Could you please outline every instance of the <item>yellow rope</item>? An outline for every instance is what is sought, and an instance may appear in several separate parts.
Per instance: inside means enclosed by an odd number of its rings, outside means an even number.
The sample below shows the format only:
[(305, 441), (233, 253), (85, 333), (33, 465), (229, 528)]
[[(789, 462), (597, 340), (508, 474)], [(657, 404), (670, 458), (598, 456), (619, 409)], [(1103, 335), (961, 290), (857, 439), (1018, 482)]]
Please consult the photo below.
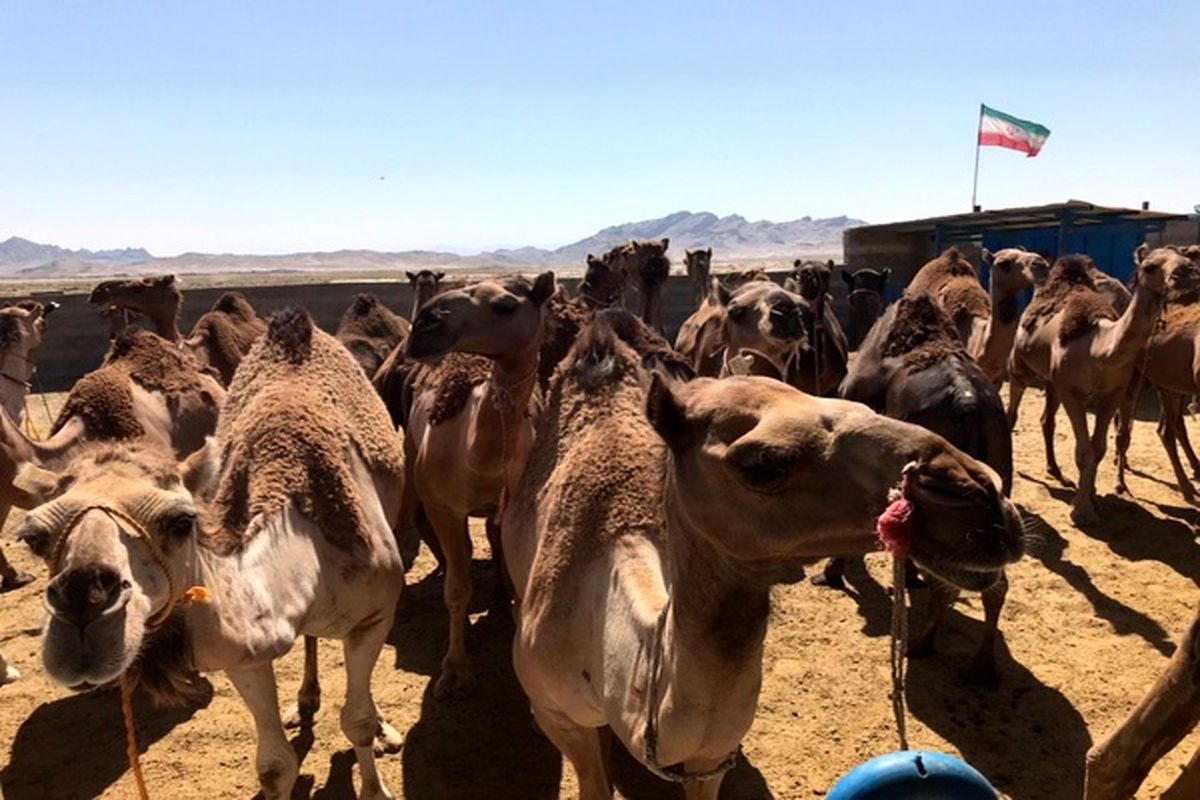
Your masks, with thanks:
[(150, 800), (145, 780), (140, 763), (140, 756), (136, 732), (136, 723), (133, 710), (132, 697), (134, 689), (133, 681), (128, 672), (121, 674), (120, 681), (121, 702), (126, 732), (127, 756), (134, 778), (140, 800)]
[(908, 632), (907, 628), (906, 581), (906, 561), (904, 557), (893, 556), (893, 607), (890, 644), (890, 653), (892, 688), (892, 705), (898, 733), (900, 750), (908, 750), (906, 726), (905, 692), (906, 688), (906, 655)]

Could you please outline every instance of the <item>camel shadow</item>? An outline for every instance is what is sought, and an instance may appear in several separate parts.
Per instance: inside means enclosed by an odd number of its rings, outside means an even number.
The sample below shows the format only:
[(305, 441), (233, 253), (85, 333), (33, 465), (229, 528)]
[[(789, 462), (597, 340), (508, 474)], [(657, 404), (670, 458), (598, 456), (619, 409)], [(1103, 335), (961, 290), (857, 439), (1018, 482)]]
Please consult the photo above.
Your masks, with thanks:
[[(563, 764), (558, 750), (535, 730), (526, 697), (511, 667), (512, 622), (489, 613), (474, 624), (468, 644), (477, 687), (466, 699), (440, 701), (434, 698), (432, 680), (423, 695), (420, 718), (406, 735), (402, 768), (404, 796), (413, 800), (430, 800), (451, 797), (466, 800), (501, 797), (518, 797), (534, 800), (558, 798)], [(434, 660), (435, 669), (441, 658), (440, 649)]]
[[(855, 602), (857, 611), (863, 620), (862, 634), (871, 638), (890, 635), (893, 603), (890, 587), (883, 586), (870, 574), (861, 558), (847, 559), (844, 576), (846, 587), (841, 590), (822, 588), (821, 593), (830, 592), (829, 596), (842, 595), (852, 598)], [(909, 589), (910, 594), (914, 593), (919, 597), (924, 597), (925, 585)]]
[(957, 614), (947, 614), (940, 643), (941, 656), (909, 661), (907, 698), (911, 714), (959, 750), (966, 761), (981, 771), (997, 789), (1015, 800), (1078, 797), (1082, 794), (1084, 759), (1091, 742), (1084, 718), (1063, 694), (1039, 681), (1035, 675), (1011, 657), (1002, 635), (997, 639), (997, 664), (1001, 681), (996, 688), (984, 691), (960, 678), (958, 666), (968, 660), (983, 633), (983, 623)]
[[(684, 793), (682, 786), (665, 781), (655, 776), (630, 754), (618, 738), (605, 728), (602, 734), (610, 739), (609, 752), (610, 777), (622, 796), (639, 800), (682, 800)], [(734, 767), (727, 772), (721, 785), (719, 800), (774, 800), (775, 796), (770, 789), (762, 773), (749, 760), (743, 751)]]
[[(21, 724), (11, 746), (9, 763), (0, 773), (4, 796), (8, 800), (27, 798), (93, 798), (101, 795), (129, 769), (126, 753), (126, 740), (119, 695), (116, 691), (101, 690), (67, 697), (41, 705)], [(138, 692), (133, 699), (140, 752), (144, 752), (178, 725), (187, 721), (200, 709), (208, 706), (212, 699), (212, 686), (206, 682), (200, 703), (182, 708), (156, 708), (144, 693)], [(62, 732), (69, 730), (75, 746), (47, 748), (46, 743), (60, 739)]]
[(1174, 570), (1182, 576), (1194, 580), (1200, 573), (1200, 544), (1193, 526), (1180, 520), (1177, 516), (1196, 515), (1195, 509), (1167, 506), (1157, 507), (1173, 511), (1168, 519), (1159, 518), (1138, 503), (1118, 496), (1110, 495), (1099, 499), (1100, 524), (1087, 528), (1085, 532), (1093, 538), (1106, 544), (1113, 553), (1129, 561), (1156, 561)]
[(1097, 587), (1085, 568), (1064, 558), (1067, 542), (1043, 517), (1022, 506), (1021, 513), (1026, 522), (1028, 555), (1042, 562), (1045, 567), (1062, 578), (1089, 601), (1097, 616), (1109, 622), (1118, 635), (1137, 635), (1166, 656), (1174, 650), (1170, 634), (1156, 621), (1137, 610), (1106, 594)]

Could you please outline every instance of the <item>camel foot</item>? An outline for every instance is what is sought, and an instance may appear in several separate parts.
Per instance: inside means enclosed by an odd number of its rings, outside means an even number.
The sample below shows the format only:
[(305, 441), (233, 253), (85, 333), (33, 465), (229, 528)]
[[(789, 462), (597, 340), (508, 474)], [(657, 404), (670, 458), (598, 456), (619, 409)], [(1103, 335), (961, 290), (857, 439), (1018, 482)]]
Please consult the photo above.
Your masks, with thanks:
[(1097, 526), (1100, 522), (1100, 518), (1090, 503), (1083, 505), (1074, 505), (1070, 513), (1071, 522), (1077, 527), (1081, 528)]
[(9, 592), (27, 585), (36, 579), (33, 575), (27, 573), (15, 572), (4, 576), (0, 581), (0, 593)]
[(1133, 496), (1128, 487), (1124, 482), (1119, 482), (1115, 488), (1115, 494), (1119, 497), (1132, 499)]
[(291, 705), (285, 712), (283, 716), (283, 724), (285, 729), (312, 728), (318, 716), (320, 706), (319, 700), (314, 704), (297, 702)]
[(810, 579), (812, 585), (845, 591), (846, 585), (843, 576), (839, 575), (832, 575), (824, 573), (818, 573)]
[(399, 753), (405, 743), (402, 734), (380, 716), (377, 725), (373, 748), (376, 757), (381, 757), (385, 755)]
[(6, 664), (2, 673), (0, 673), (0, 686), (6, 685), (17, 681), (21, 676), (20, 672), (10, 664)]
[(1047, 467), (1047, 472), (1048, 476), (1067, 488), (1074, 488), (1075, 484), (1064, 476), (1060, 468), (1056, 465), (1051, 465)]
[(434, 697), (438, 700), (462, 699), (470, 695), (475, 687), (475, 679), (468, 671), (444, 670), (442, 674), (437, 680), (434, 689)]

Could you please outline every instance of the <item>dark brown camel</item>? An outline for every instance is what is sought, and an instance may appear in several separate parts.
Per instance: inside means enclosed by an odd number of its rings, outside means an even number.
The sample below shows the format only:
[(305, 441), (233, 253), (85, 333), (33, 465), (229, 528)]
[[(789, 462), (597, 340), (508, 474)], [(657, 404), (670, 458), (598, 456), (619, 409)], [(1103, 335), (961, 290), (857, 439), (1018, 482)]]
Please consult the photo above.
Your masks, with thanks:
[(640, 317), (647, 324), (662, 333), (661, 292), (670, 272), (670, 261), (666, 254), (669, 244), (669, 238), (651, 241), (634, 241), (612, 248), (599, 259), (589, 254), (587, 258), (587, 269), (580, 289), (582, 298), (593, 308), (609, 307), (620, 302), (627, 287), (636, 284), (641, 301)]
[(349, 350), (369, 378), (373, 377), (391, 352), (404, 340), (411, 328), (409, 322), (391, 311), (373, 294), (363, 293), (357, 295), (342, 316), (335, 338)]
[[(1012, 443), (1003, 404), (995, 386), (965, 350), (948, 315), (929, 294), (907, 295), (888, 309), (869, 333), (841, 389), (843, 398), (859, 401), (886, 415), (925, 427), (946, 439), (966, 453), (991, 466), (1000, 475), (1003, 493), (1008, 496), (1012, 482)], [(967, 675), (974, 680), (992, 683), (996, 677), (994, 648), (999, 617), (1007, 590), (1007, 582), (1002, 573), (996, 583), (982, 589), (986, 621), (985, 634)], [(933, 654), (938, 626), (959, 591), (942, 580), (930, 579), (932, 594), (928, 622), (909, 643), (910, 657)], [(841, 587), (842, 561), (834, 559), (817, 582)]]
[(803, 299), (802, 312), (809, 345), (799, 352), (796, 366), (799, 382), (793, 384), (809, 393), (826, 396), (835, 395), (846, 373), (849, 349), (845, 334), (833, 310), (830, 286), (834, 261), (824, 262), (795, 260), (793, 275), (787, 279), (795, 285), (795, 290)]
[(849, 290), (848, 299), (850, 307), (850, 325), (847, 331), (848, 345), (852, 351), (858, 349), (873, 325), (883, 312), (890, 269), (876, 270), (863, 268), (853, 272), (843, 271), (842, 277)]
[(421, 306), (434, 296), (439, 293), (441, 283), (445, 277), (445, 272), (440, 271), (436, 272), (429, 270), (421, 270), (417, 272), (406, 271), (406, 275), (409, 281), (413, 286), (413, 302), (409, 320), (415, 319)]
[(704, 249), (692, 250), (685, 250), (685, 265), (686, 273), (694, 288), (697, 306), (701, 305), (711, 292), (711, 269), (712, 247)]

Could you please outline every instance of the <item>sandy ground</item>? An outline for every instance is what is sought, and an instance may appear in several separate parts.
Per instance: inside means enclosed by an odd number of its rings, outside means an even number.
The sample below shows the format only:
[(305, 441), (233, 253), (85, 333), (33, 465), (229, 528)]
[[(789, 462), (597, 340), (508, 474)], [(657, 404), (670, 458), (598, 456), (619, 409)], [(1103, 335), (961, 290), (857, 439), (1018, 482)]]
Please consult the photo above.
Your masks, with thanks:
[[(959, 678), (980, 636), (982, 613), (977, 595), (963, 598), (943, 629), (938, 656), (911, 663), (908, 695), (912, 746), (962, 754), (1011, 798), (1079, 798), (1082, 785), (1084, 752), (1119, 722), (1153, 682), (1194, 613), (1200, 565), (1195, 512), (1177, 494), (1149, 412), (1137, 423), (1132, 454), (1134, 502), (1111, 496), (1102, 499), (1103, 524), (1085, 533), (1068, 523), (1070, 491), (1046, 481), (1037, 420), (1041, 397), (1030, 391), (1017, 434), (1015, 499), (1035, 525), (1029, 556), (1010, 570), (1011, 588), (1002, 618), (1001, 681), (996, 689), (978, 689)], [(744, 742), (744, 759), (726, 780), (721, 798), (807, 798), (823, 796), (840, 775), (871, 756), (894, 750), (896, 740), (889, 701), (887, 563), (873, 556), (866, 572), (850, 571), (851, 593), (831, 593), (805, 583), (777, 588), (765, 659), (765, 680), (755, 724)], [(430, 574), (432, 560), (424, 555), (410, 578), (400, 617), (375, 673), (376, 698), (391, 722), (408, 737), (403, 751), (380, 762), (393, 792), (405, 798), (576, 798), (575, 779), (552, 745), (535, 734), (509, 662), (510, 623), (485, 611), (494, 575), (477, 525), (476, 598), (469, 644), (480, 686), (469, 700), (441, 703), (430, 692), (447, 636), (440, 578)], [(77, 696), (50, 684), (39, 666), (38, 641), (45, 570), (6, 534), (3, 545), (19, 565), (40, 575), (32, 586), (0, 597), (0, 646), (25, 677), (0, 691), (0, 778), (6, 799), (133, 797), (117, 696), (109, 691)], [(155, 798), (251, 798), (257, 792), (251, 719), (224, 675), (211, 675), (212, 696), (202, 707), (168, 713), (137, 704), (144, 770)], [(343, 686), (340, 647), (322, 645), (325, 708), (311, 736), (295, 738), (303, 760), (297, 797), (351, 798), (357, 771), (335, 713)], [(652, 779), (626, 756), (618, 759), (618, 785), (627, 798), (682, 798), (682, 792)], [(1197, 731), (1155, 768), (1138, 797), (1158, 798), (1200, 743)], [(290, 703), (299, 683), (301, 647), (278, 663), (282, 703)], [(1069, 475), (1072, 447), (1065, 417), (1059, 421), (1058, 450)], [(1099, 485), (1105, 493), (1113, 488), (1112, 464), (1105, 464)], [(924, 612), (925, 592), (915, 592), (916, 618)]]

